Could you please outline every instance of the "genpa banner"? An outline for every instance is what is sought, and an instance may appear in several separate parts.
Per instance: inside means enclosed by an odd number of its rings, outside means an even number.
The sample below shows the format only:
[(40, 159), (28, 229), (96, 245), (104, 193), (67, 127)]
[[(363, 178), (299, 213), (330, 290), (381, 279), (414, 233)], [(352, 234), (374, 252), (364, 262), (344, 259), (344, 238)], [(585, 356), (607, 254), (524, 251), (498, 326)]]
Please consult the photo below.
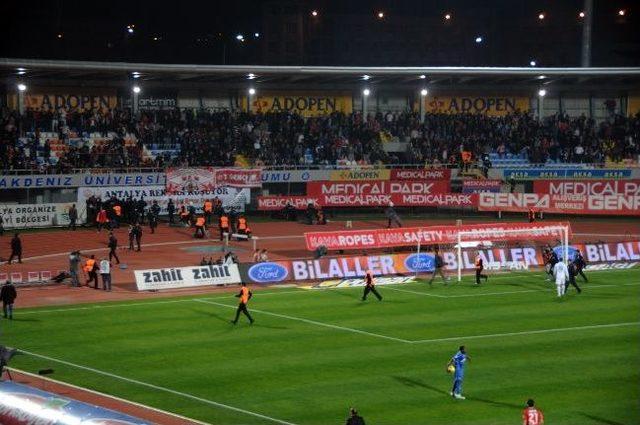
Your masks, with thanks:
[(329, 250), (367, 249), (376, 248), (388, 248), (406, 246), (445, 244), (452, 244), (457, 243), (459, 233), (461, 241), (504, 241), (561, 239), (563, 235), (560, 227), (569, 227), (569, 237), (571, 232), (569, 223), (553, 222), (545, 223), (501, 223), (471, 224), (456, 226), (436, 226), (407, 228), (373, 229), (342, 231), (308, 232), (304, 234), (308, 251), (313, 251), (322, 246)]
[(525, 212), (532, 209), (549, 213), (572, 214), (617, 215), (640, 216), (640, 195), (627, 195), (618, 193), (598, 195), (570, 194), (528, 193), (479, 193), (478, 211), (496, 211)]
[(139, 291), (190, 287), (201, 286), (217, 286), (240, 283), (240, 275), (237, 263), (229, 265), (212, 265), (192, 267), (168, 268), (159, 269), (139, 270), (134, 271), (137, 287)]
[(24, 175), (6, 175), (0, 176), (0, 189), (18, 189), (41, 188), (70, 188), (88, 186), (125, 186), (148, 185), (166, 185), (166, 180), (165, 173), (97, 173), (95, 174), (70, 174)]
[(176, 192), (209, 191), (219, 187), (237, 187), (244, 188), (261, 187), (262, 183), (261, 174), (262, 169), (211, 168), (213, 167), (204, 167), (202, 168), (171, 168), (167, 170), (166, 179), (167, 192), (171, 193)]
[(517, 168), (515, 169), (507, 168), (503, 170), (504, 179), (526, 180), (549, 179), (572, 179), (576, 180), (587, 179), (626, 179), (631, 178), (632, 174), (631, 169), (583, 168), (554, 168), (550, 167), (544, 168)]
[[(244, 282), (260, 284), (267, 284), (291, 281), (302, 281), (326, 279), (352, 279), (361, 278), (370, 269), (375, 276), (383, 276), (433, 272), (435, 265), (435, 258), (432, 252), (422, 253), (392, 254), (344, 257), (281, 261), (240, 265), (241, 274)], [(531, 245), (525, 246), (482, 249), (469, 251), (463, 250), (461, 254), (461, 265), (463, 270), (470, 271), (475, 269), (475, 256), (478, 251), (486, 267), (492, 269), (542, 267), (544, 263), (541, 250)], [(640, 261), (640, 241), (591, 244), (578, 244), (570, 245), (567, 250), (570, 260), (574, 259), (577, 249), (581, 251), (587, 263), (594, 264), (618, 262), (623, 263)], [(449, 249), (439, 252), (443, 259), (445, 271), (457, 272), (458, 264), (457, 251)], [(564, 250), (562, 246), (558, 246), (553, 249), (562, 257)]]
[(44, 204), (0, 204), (0, 215), (3, 220), (3, 226), (7, 229), (20, 229), (38, 227), (44, 227), (67, 226), (69, 223), (68, 211), (73, 203), (46, 203)]

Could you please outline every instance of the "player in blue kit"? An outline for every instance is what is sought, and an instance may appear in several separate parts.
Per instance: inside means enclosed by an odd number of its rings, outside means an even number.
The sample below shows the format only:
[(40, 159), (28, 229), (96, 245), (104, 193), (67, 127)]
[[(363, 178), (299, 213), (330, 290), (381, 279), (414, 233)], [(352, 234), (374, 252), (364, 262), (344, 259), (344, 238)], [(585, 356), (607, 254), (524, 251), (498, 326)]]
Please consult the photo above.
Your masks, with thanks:
[(453, 398), (464, 400), (465, 398), (462, 394), (462, 385), (464, 377), (464, 371), (465, 363), (470, 359), (466, 353), (465, 346), (460, 346), (458, 351), (451, 359), (447, 365), (448, 371), (451, 366), (455, 367), (454, 376), (454, 381), (452, 389), (450, 394)]

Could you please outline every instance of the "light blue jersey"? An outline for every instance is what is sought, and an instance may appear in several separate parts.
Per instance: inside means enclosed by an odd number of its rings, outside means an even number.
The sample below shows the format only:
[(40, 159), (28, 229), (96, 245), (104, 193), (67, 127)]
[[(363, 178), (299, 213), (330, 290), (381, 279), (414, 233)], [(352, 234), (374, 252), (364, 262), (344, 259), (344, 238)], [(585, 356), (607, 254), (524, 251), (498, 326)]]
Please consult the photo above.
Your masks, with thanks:
[(464, 375), (464, 368), (467, 358), (466, 354), (461, 352), (462, 351), (458, 351), (452, 358), (451, 360), (455, 367), (455, 379), (462, 379)]

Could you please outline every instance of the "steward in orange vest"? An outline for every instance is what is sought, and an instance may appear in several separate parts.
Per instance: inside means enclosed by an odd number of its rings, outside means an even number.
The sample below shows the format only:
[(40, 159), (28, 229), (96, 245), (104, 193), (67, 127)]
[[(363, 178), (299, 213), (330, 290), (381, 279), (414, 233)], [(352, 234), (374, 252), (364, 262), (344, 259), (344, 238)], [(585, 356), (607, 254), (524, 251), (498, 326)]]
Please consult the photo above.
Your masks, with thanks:
[(206, 224), (210, 224), (211, 220), (211, 217), (213, 213), (213, 204), (211, 201), (207, 200), (208, 201), (205, 201), (203, 206), (204, 216), (206, 220)]
[(241, 285), (241, 290), (236, 296), (239, 300), (239, 304), (236, 312), (235, 319), (230, 322), (236, 325), (239, 318), (241, 312), (245, 314), (249, 320), (252, 325), (254, 321), (247, 309), (247, 305), (252, 296), (252, 292), (246, 287), (246, 283), (242, 282)]
[(251, 230), (249, 227), (247, 220), (244, 216), (241, 215), (238, 219), (237, 229), (239, 234), (244, 234), (248, 236), (249, 237), (251, 237)]
[(205, 218), (201, 216), (196, 219), (195, 228), (194, 238), (204, 238), (205, 236)]
[(91, 281), (94, 281), (94, 289), (98, 289), (98, 280), (97, 271), (98, 267), (95, 259), (95, 255), (91, 255), (91, 257), (86, 260), (85, 264), (84, 269), (88, 276), (88, 280), (86, 282), (87, 287)]
[(230, 222), (229, 221), (229, 217), (225, 214), (227, 213), (223, 213), (220, 218), (219, 220), (220, 236), (220, 241), (224, 240), (224, 235), (222, 234), (226, 232), (228, 233), (230, 228), (229, 227)]

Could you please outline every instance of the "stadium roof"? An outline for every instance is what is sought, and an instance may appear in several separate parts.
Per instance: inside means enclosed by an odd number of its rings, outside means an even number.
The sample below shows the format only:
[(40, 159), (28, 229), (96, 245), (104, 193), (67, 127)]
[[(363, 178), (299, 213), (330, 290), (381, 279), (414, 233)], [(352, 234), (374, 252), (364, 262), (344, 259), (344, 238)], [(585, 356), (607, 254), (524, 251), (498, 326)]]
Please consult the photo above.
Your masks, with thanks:
[(245, 88), (249, 85), (257, 85), (261, 88), (299, 89), (350, 89), (366, 85), (376, 87), (413, 89), (420, 86), (439, 87), (453, 87), (457, 89), (492, 88), (507, 90), (553, 84), (554, 88), (571, 91), (579, 91), (591, 89), (626, 90), (640, 88), (640, 67), (628, 68), (562, 68), (508, 67), (504, 68), (490, 67), (340, 67), (220, 65), (167, 64), (44, 60), (0, 58), (0, 76), (8, 83), (19, 80), (24, 80), (37, 85), (52, 85), (56, 84), (98, 86), (125, 86), (133, 80), (133, 73), (139, 73), (137, 81), (148, 86), (183, 88), (194, 87)]

